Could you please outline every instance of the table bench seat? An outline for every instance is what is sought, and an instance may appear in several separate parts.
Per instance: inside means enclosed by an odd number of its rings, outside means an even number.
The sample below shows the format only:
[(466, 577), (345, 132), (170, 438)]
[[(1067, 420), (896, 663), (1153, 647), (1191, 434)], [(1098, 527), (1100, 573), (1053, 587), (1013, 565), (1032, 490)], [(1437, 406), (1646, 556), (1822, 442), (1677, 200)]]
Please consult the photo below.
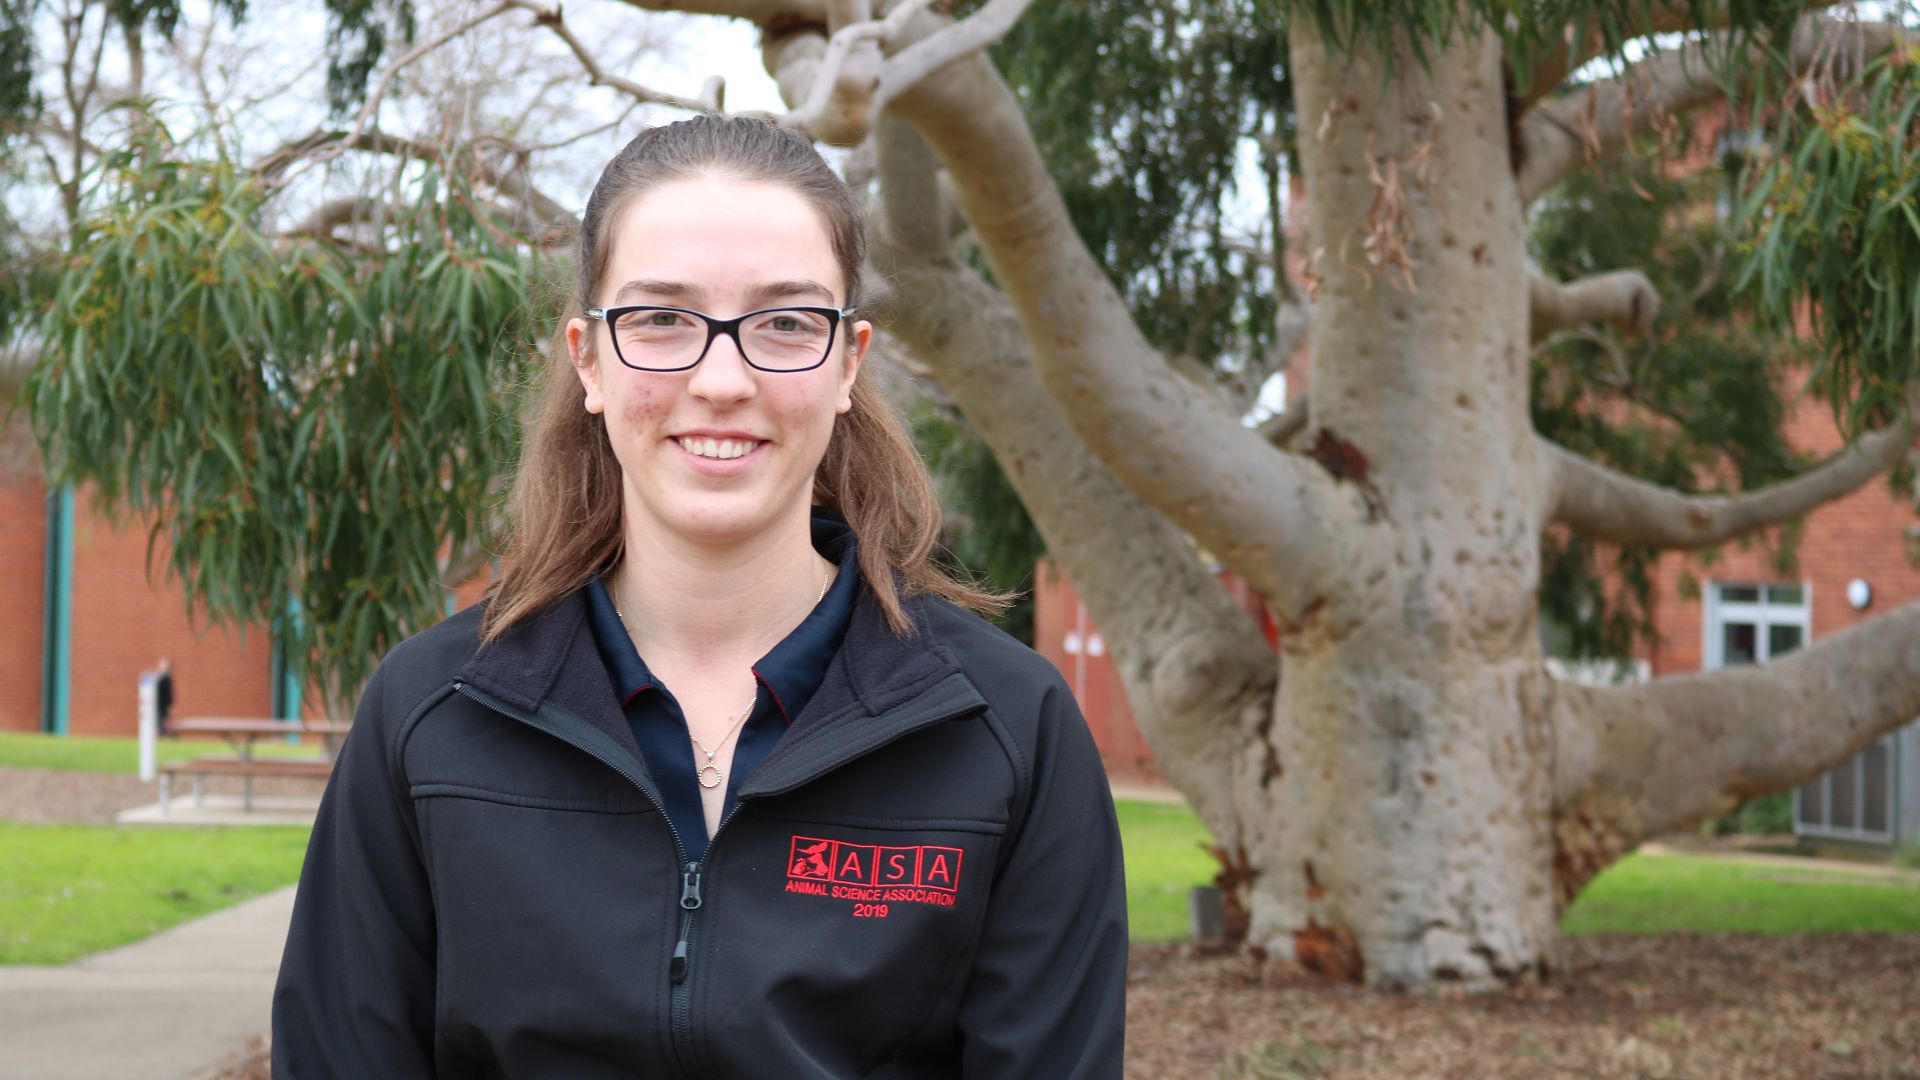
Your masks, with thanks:
[(332, 771), (332, 761), (313, 761), (239, 758), (227, 756), (204, 756), (187, 761), (169, 763), (159, 767), (160, 795), (160, 810), (163, 815), (169, 811), (173, 777), (182, 774), (192, 775), (194, 782), (194, 803), (200, 806), (204, 795), (204, 778), (208, 775), (237, 775), (245, 778), (243, 808), (251, 811), (252, 779), (257, 776), (267, 776), (326, 779)]

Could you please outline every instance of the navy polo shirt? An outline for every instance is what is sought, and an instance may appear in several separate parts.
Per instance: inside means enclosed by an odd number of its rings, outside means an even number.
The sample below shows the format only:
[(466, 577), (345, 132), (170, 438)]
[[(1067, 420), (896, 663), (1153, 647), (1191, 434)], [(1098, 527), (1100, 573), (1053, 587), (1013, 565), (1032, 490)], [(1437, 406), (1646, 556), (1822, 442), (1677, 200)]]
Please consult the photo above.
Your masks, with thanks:
[[(749, 718), (737, 734), (731, 767), (726, 770), (726, 798), (721, 820), (735, 807), (740, 782), (767, 756), (821, 684), (848, 626), (859, 581), (853, 531), (836, 513), (815, 509), (812, 521), (812, 544), (823, 557), (843, 567), (822, 599), (800, 624), (751, 667), (759, 690)], [(663, 803), (663, 808), (690, 861), (703, 861), (709, 843), (695, 766), (705, 759), (693, 749), (683, 711), (669, 689), (652, 676), (622, 624), (603, 578), (597, 576), (587, 587), (589, 622), (595, 643)]]

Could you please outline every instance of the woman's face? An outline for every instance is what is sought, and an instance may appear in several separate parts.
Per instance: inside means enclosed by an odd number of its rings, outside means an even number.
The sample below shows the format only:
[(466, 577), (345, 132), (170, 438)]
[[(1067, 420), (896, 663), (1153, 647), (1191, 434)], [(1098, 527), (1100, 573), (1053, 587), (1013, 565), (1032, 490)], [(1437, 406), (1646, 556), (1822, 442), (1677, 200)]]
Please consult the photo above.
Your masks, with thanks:
[[(606, 321), (573, 319), (565, 334), (590, 412), (603, 414), (616, 458), (622, 466), (629, 528), (665, 531), (705, 545), (743, 542), (784, 523), (806, 520), (815, 471), (826, 450), (836, 417), (851, 408), (851, 389), (872, 333), (870, 323), (841, 321), (827, 362), (807, 371), (763, 371), (748, 365), (732, 337), (717, 335), (699, 363), (687, 371), (659, 372), (630, 369), (616, 355)], [(822, 214), (788, 186), (708, 175), (655, 186), (613, 216), (604, 239), (610, 257), (592, 306), (661, 305), (695, 310), (722, 319), (779, 306), (845, 307), (845, 286)]]

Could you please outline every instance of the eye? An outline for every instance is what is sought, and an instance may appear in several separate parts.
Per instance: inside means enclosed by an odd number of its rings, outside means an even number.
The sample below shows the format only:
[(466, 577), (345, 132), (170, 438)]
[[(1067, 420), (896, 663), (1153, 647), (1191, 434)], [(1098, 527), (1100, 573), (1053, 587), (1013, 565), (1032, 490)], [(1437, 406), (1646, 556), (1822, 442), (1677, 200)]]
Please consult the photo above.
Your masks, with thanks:
[(655, 311), (645, 313), (647, 325), (664, 328), (679, 325), (685, 322), (685, 317), (676, 312), (666, 311)]
[(785, 333), (798, 331), (803, 328), (800, 320), (791, 315), (783, 314), (776, 316), (769, 322), (769, 326), (772, 330)]

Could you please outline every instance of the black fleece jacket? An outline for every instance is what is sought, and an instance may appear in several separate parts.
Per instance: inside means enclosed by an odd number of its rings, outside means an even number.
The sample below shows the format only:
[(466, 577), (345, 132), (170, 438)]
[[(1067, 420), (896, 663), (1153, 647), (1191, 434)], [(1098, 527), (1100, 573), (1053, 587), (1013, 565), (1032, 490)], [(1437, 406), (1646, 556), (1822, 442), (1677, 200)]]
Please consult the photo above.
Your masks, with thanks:
[(702, 863), (687, 864), (595, 650), (579, 592), (479, 650), (476, 606), (395, 647), (371, 679), (319, 810), (272, 1007), (275, 1077), (1046, 1078), (1120, 1077), (1127, 945), (1120, 843), (1104, 772), (1072, 696), (1051, 664), (981, 620), (937, 599), (908, 600), (917, 635), (896, 637), (863, 586), (844, 641), (816, 695), (744, 784)]

